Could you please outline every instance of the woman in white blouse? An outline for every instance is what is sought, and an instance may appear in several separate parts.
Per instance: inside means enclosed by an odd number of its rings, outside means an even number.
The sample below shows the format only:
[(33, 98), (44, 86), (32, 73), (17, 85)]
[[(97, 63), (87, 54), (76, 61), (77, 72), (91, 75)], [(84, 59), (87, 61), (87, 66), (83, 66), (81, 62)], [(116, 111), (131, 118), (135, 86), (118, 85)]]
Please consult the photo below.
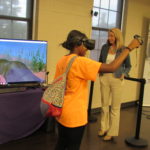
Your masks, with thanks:
[[(114, 136), (118, 136), (119, 130), (120, 110), (121, 100), (122, 86), (122, 82), (124, 78), (124, 76), (128, 76), (128, 74), (131, 68), (130, 60), (130, 56), (128, 55), (127, 57), (119, 68), (113, 73), (101, 73), (100, 76), (100, 80), (101, 96), (102, 102), (101, 100), (102, 105), (101, 112), (100, 129), (98, 133), (99, 136), (104, 136), (103, 140), (107, 141), (112, 139)], [(110, 63), (119, 56), (124, 49), (125, 47), (123, 44), (123, 39), (122, 32), (117, 28), (112, 28), (108, 33), (108, 38), (107, 43), (102, 46), (101, 52), (99, 60), (100, 62), (108, 64)]]

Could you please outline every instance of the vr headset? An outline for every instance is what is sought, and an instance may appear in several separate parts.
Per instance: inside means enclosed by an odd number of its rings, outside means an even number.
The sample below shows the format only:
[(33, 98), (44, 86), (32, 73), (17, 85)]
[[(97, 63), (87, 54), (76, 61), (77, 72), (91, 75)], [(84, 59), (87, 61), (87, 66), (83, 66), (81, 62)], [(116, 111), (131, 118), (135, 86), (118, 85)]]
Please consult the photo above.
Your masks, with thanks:
[(95, 40), (86, 38), (76, 37), (72, 39), (72, 43), (74, 43), (79, 46), (82, 44), (89, 50), (93, 50), (95, 47)]
[(91, 39), (82, 39), (83, 45), (89, 50), (93, 50), (95, 47), (95, 40)]

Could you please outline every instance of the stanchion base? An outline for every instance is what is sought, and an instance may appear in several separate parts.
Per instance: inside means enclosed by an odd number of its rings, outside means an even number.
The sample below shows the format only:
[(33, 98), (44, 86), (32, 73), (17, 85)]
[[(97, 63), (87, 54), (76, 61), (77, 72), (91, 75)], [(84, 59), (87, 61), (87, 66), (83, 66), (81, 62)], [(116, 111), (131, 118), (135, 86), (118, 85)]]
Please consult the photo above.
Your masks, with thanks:
[(126, 138), (125, 141), (128, 145), (136, 147), (144, 147), (148, 146), (148, 142), (146, 140), (139, 138), (141, 139), (137, 139), (134, 137), (128, 137), (130, 138)]
[(91, 115), (88, 117), (88, 121), (92, 123), (92, 122), (96, 122), (97, 120), (97, 118), (95, 116)]

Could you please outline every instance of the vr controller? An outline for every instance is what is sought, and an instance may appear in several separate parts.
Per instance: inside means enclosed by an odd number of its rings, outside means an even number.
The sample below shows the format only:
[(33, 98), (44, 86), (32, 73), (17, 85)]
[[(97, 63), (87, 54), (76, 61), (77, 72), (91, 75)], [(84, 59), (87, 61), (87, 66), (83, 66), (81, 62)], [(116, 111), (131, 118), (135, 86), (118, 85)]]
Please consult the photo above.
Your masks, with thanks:
[(138, 40), (141, 46), (143, 43), (142, 37), (136, 34), (136, 35), (133, 36), (133, 38)]

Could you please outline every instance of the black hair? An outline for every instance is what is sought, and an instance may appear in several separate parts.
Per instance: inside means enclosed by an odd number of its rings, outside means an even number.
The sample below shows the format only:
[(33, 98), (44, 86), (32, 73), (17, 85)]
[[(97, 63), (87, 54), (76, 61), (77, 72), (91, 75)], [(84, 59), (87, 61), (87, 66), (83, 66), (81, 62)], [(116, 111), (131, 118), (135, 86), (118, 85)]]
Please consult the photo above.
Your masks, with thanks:
[(65, 41), (61, 44), (62, 46), (63, 47), (71, 51), (75, 48), (73, 47), (80, 46), (82, 44), (82, 40), (85, 39), (87, 39), (87, 36), (83, 33), (77, 30), (73, 30), (71, 31), (70, 31), (67, 37), (67, 40)]

